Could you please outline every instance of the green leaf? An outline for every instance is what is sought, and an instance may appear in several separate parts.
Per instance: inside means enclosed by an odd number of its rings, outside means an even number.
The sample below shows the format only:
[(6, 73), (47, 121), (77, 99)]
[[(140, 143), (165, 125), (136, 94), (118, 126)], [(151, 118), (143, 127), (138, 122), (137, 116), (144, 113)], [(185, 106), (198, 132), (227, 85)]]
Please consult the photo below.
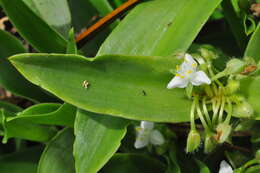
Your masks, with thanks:
[(196, 161), (198, 168), (199, 166), (199, 173), (210, 173), (210, 170), (209, 169), (204, 163), (197, 159), (195, 159), (195, 163)]
[(259, 61), (260, 59), (260, 51), (259, 47), (260, 43), (260, 23), (259, 23), (255, 31), (251, 37), (246, 49), (244, 56), (247, 57), (251, 57), (255, 59), (257, 61)]
[(10, 112), (17, 113), (17, 112), (21, 112), (22, 110), (23, 109), (13, 104), (11, 104), (7, 102), (0, 101), (0, 109), (4, 109)]
[(32, 2), (32, 6), (30, 6), (32, 10), (37, 11), (37, 14), (47, 23), (58, 31), (66, 38), (67, 38), (69, 30), (70, 30), (71, 26), (71, 17), (69, 8), (67, 0), (31, 0)]
[(47, 94), (38, 87), (32, 84), (23, 77), (10, 63), (7, 59), (7, 57), (14, 55), (18, 53), (25, 53), (26, 51), (21, 42), (14, 37), (12, 36), (8, 33), (2, 30), (0, 30), (0, 85), (4, 88), (16, 95), (19, 96), (29, 99), (35, 102), (42, 102), (47, 101), (56, 100)]
[(143, 173), (147, 172), (154, 173), (161, 173), (165, 171), (165, 165), (158, 160), (155, 159), (146, 155), (140, 154), (116, 154), (105, 166), (100, 172), (101, 173)]
[(4, 132), (4, 137), (2, 141), (4, 143), (5, 143), (9, 140), (8, 139), (13, 137), (17, 138), (24, 139), (41, 142), (45, 142), (50, 140), (56, 133), (56, 130), (53, 128), (48, 127), (35, 124), (27, 122), (21, 121), (17, 121), (15, 120), (11, 121), (7, 121), (8, 118), (16, 116), (15, 115), (15, 114), (8, 112), (2, 109), (1, 111), (0, 109), (0, 118), (2, 127), (1, 127)]
[(3, 155), (0, 158), (0, 167), (1, 173), (35, 173), (37, 170), (37, 163), (39, 159), (40, 155), (38, 154), (41, 153), (41, 150), (42, 149), (33, 147), (34, 148), (27, 149), (19, 152)]
[(168, 159), (167, 157), (168, 167), (166, 173), (181, 173), (181, 169), (178, 163), (178, 162), (176, 154), (177, 155), (176, 149), (177, 149), (175, 145), (175, 143), (172, 148), (172, 145), (170, 150), (169, 157)]
[(256, 28), (256, 24), (254, 20), (254, 18), (249, 15), (245, 14), (243, 18), (243, 23), (245, 32), (247, 36), (251, 34)]
[(123, 119), (109, 116), (105, 115), (96, 114), (82, 110), (79, 110), (76, 117), (75, 124), (75, 129), (74, 131), (75, 135), (74, 152), (73, 150), (75, 160), (75, 164), (77, 173), (94, 173), (101, 169), (105, 164), (113, 155), (116, 152), (120, 145), (122, 140), (126, 133), (126, 126), (128, 125), (128, 121)]
[[(29, 80), (54, 94), (65, 101), (78, 107), (93, 112), (111, 115), (138, 120), (144, 120), (162, 122), (180, 122), (189, 121), (189, 115), (191, 103), (184, 95), (185, 90), (181, 89), (168, 90), (166, 86), (173, 76), (170, 71), (173, 68), (178, 64), (180, 60), (170, 57), (160, 57), (124, 56), (110, 55), (89, 59), (81, 56), (75, 55), (41, 54), (24, 54), (13, 56), (10, 60), (17, 69)], [(88, 87), (82, 85), (88, 82)]]
[(259, 100), (260, 96), (260, 89), (259, 91), (260, 85), (260, 76), (256, 77), (247, 77), (241, 80), (240, 83), (240, 89), (242, 94), (243, 92), (243, 96), (245, 96), (250, 105), (253, 107), (254, 111), (254, 117), (251, 118), (255, 119), (260, 120), (260, 104)]
[(75, 172), (73, 156), (72, 154), (74, 137), (73, 134), (72, 130), (67, 128), (58, 133), (48, 144), (44, 150), (41, 157), (38, 167), (38, 173), (73, 173)]
[(9, 117), (7, 118), (7, 122), (13, 122), (11, 121), (20, 122), (22, 125), (23, 121), (24, 123), (28, 122), (38, 124), (55, 125), (73, 127), (76, 114), (76, 109), (75, 107), (71, 105), (66, 103), (62, 105), (58, 104), (50, 103), (43, 103), (45, 104), (40, 104), (32, 106), (28, 108), (22, 112), (18, 113), (18, 115), (14, 117)]
[(128, 14), (124, 20), (114, 29), (112, 33), (100, 48), (98, 55), (109, 54), (147, 55), (146, 56), (152, 55), (167, 56), (171, 55), (175, 52), (182, 51), (186, 51), (208, 18), (221, 1), (221, 0), (178, 0), (155, 0), (140, 4)]
[(36, 49), (39, 51), (43, 52), (47, 52), (64, 53), (66, 49), (67, 41), (58, 33), (53, 29), (37, 15), (21, 0), (12, 0), (11, 4), (9, 0), (1, 0), (1, 5), (8, 16), (9, 18), (15, 26), (20, 34)]
[(109, 0), (88, 0), (98, 11), (102, 16), (104, 16), (111, 12), (112, 10), (113, 12), (113, 9), (109, 2), (107, 1)]
[(243, 52), (245, 50), (246, 46), (248, 40), (246, 35), (244, 31), (244, 27), (243, 22), (239, 17), (236, 12), (235, 6), (233, 5), (231, 0), (223, 0), (221, 4), (221, 5), (223, 9), (224, 16), (227, 21), (236, 40), (237, 44), (239, 47), (241, 52)]
[(74, 38), (75, 37), (74, 33), (74, 29), (72, 28), (69, 33), (69, 37), (67, 47), (66, 53), (69, 54), (77, 54), (77, 47), (76, 42)]
[[(99, 13), (97, 10), (89, 0), (68, 0), (71, 12), (73, 28), (75, 28), (75, 33), (80, 33), (85, 29), (93, 24), (99, 17)], [(93, 39), (89, 40), (83, 48), (81, 49), (84, 53), (84, 55), (89, 56), (95, 56), (100, 46), (110, 32), (110, 31), (109, 27), (108, 29), (104, 29), (104, 30), (93, 37)]]

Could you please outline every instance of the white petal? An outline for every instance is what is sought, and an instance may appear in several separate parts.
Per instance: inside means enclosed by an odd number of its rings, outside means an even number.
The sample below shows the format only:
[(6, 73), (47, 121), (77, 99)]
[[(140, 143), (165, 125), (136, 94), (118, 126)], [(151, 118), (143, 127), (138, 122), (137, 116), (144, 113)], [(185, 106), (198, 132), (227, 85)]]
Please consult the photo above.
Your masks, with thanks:
[(154, 123), (152, 122), (145, 121), (141, 121), (141, 125), (140, 125), (142, 129), (146, 129), (151, 130), (154, 128)]
[(180, 72), (186, 73), (186, 72), (191, 70), (192, 71), (196, 71), (197, 65), (197, 63), (190, 54), (185, 54), (184, 62), (181, 64), (180, 68)]
[(190, 54), (186, 53), (185, 56), (185, 61), (190, 64), (194, 64), (192, 63), (198, 64), (196, 62)]
[(175, 76), (168, 84), (167, 87), (168, 89), (177, 88), (185, 88), (188, 84), (189, 81), (188, 80), (184, 78), (180, 78), (179, 76)]
[(211, 81), (205, 73), (206, 72), (200, 71), (199, 71), (195, 73), (193, 78), (191, 78), (191, 83), (196, 86), (204, 84), (210, 84), (211, 82)]
[(222, 161), (221, 161), (219, 173), (233, 173), (232, 167), (224, 160)]
[(145, 130), (141, 129), (138, 133), (137, 131), (137, 135), (136, 140), (134, 144), (134, 147), (138, 149), (141, 148), (146, 147), (144, 146), (148, 145), (150, 136), (150, 133), (147, 133), (147, 130)]
[(157, 130), (153, 130), (150, 135), (150, 140), (151, 144), (156, 145), (162, 145), (165, 141), (163, 135)]

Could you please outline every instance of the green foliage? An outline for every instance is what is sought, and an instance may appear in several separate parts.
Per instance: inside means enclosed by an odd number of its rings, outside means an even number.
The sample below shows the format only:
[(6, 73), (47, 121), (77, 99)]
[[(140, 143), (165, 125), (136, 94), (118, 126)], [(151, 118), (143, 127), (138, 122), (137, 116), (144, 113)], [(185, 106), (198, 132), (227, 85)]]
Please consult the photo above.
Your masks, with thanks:
[[(260, 111), (259, 99), (260, 95), (260, 54), (259, 50), (260, 40), (260, 27), (256, 1), (240, 0), (140, 0), (133, 9), (117, 16), (110, 26), (89, 36), (85, 45), (76, 43), (78, 34), (106, 15), (111, 15), (114, 8), (119, 6), (127, 0), (11, 0), (0, 0), (1, 6), (21, 37), (16, 35), (21, 41), (5, 31), (0, 30), (0, 99), (0, 133), (3, 144), (0, 144), (0, 172), (7, 173), (94, 173), (98, 172), (105, 173), (149, 172), (162, 173), (201, 173), (220, 172), (220, 162), (226, 159), (236, 173), (259, 173), (259, 152), (260, 142), (259, 129)], [(145, 147), (136, 149), (135, 141), (138, 135), (138, 141)], [(167, 87), (170, 80), (175, 80), (173, 87)], [(160, 137), (160, 145), (156, 143)]]
[[(189, 109), (191, 102), (183, 96), (182, 90), (173, 90), (171, 91), (166, 89), (167, 82), (171, 79), (170, 69), (175, 67), (180, 61), (171, 57), (149, 57), (105, 55), (94, 59), (88, 59), (81, 56), (74, 55), (42, 54), (23, 54), (21, 55), (13, 56), (10, 60), (21, 73), (29, 80), (68, 102), (79, 107), (90, 111), (112, 115), (127, 118), (139, 120), (159, 121), (164, 122), (183, 122), (189, 120)], [(86, 81), (90, 84), (87, 88), (82, 85)], [(172, 101), (173, 96), (177, 102)], [(106, 92), (108, 87), (111, 92)], [(109, 102), (105, 99), (109, 97)], [(44, 66), (44, 74), (42, 71)], [(62, 78), (62, 82), (58, 80)], [(109, 77), (109, 81), (105, 80)]]
[[(79, 173), (83, 173), (87, 172), (92, 173), (96, 172), (104, 166), (106, 162), (110, 159), (120, 146), (120, 142), (126, 134), (126, 127), (129, 121), (118, 118), (112, 118), (108, 116), (103, 115), (95, 114), (81, 110), (78, 110), (75, 122), (75, 126), (74, 135), (75, 133), (74, 152), (73, 150), (75, 161), (76, 171)], [(92, 129), (95, 129), (95, 132), (93, 133)]]

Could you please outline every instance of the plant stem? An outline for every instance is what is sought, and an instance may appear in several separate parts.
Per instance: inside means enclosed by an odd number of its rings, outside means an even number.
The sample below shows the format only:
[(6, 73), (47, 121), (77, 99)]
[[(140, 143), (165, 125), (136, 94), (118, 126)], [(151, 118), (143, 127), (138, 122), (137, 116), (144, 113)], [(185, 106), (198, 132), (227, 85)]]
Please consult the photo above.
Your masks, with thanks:
[(207, 124), (207, 123), (204, 118), (200, 108), (198, 99), (196, 97), (196, 101), (197, 107), (196, 105), (197, 111), (197, 112), (201, 121), (203, 126), (205, 129), (206, 130), (210, 130)]
[(190, 116), (191, 120), (191, 130), (196, 130), (195, 121), (195, 112), (196, 104), (196, 100), (193, 100), (193, 102), (191, 108)]
[(221, 123), (223, 119), (223, 117), (224, 109), (226, 101), (225, 102), (225, 97), (222, 97), (222, 101), (219, 113), (219, 115), (218, 119), (219, 123)]
[(232, 108), (232, 104), (230, 99), (229, 98), (227, 99), (228, 105), (228, 113), (226, 118), (225, 123), (229, 124), (232, 114), (232, 110), (233, 112)]
[(207, 122), (208, 123), (210, 127), (212, 127), (212, 123), (209, 115), (206, 103), (206, 97), (203, 98), (203, 104), (202, 102), (203, 106), (203, 111), (206, 118)]

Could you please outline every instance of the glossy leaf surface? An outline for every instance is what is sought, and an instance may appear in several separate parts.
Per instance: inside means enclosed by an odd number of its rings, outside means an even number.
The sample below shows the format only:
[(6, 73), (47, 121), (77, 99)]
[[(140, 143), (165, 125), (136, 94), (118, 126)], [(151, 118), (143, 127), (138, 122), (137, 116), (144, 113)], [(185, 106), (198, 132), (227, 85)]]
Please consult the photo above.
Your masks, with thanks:
[(73, 133), (71, 129), (64, 129), (55, 136), (47, 145), (43, 153), (42, 154), (38, 167), (38, 173), (73, 173), (75, 172), (74, 163), (72, 152), (74, 138)]
[(40, 102), (53, 100), (54, 99), (39, 88), (28, 81), (13, 67), (7, 59), (10, 56), (14, 55), (18, 53), (25, 53), (26, 51), (25, 49), (19, 40), (12, 36), (8, 33), (2, 30), (0, 30), (0, 86), (1, 86), (7, 90), (18, 96), (24, 97), (31, 100), (35, 102)]
[(165, 56), (169, 56), (176, 52), (182, 51), (186, 51), (208, 18), (221, 1), (221, 0), (178, 0), (155, 0), (140, 4), (128, 14), (126, 18), (114, 29), (112, 33), (100, 48), (98, 55), (109, 54), (145, 55), (147, 56), (152, 55)]
[(126, 132), (126, 128), (128, 121), (120, 118), (97, 114), (92, 113), (81, 110), (79, 110), (75, 122), (75, 137), (74, 150), (75, 164), (77, 173), (94, 173), (101, 169), (105, 164), (113, 155), (117, 151)]
[(1, 0), (1, 4), (4, 10), (21, 35), (29, 42), (30, 42), (33, 47), (39, 51), (44, 52), (50, 52), (61, 53), (65, 52), (66, 48), (66, 43), (67, 41), (57, 32), (52, 28), (36, 14), (21, 0), (12, 0), (11, 4), (9, 0)]
[(189, 121), (189, 111), (191, 103), (185, 96), (182, 89), (175, 89), (171, 90), (165, 88), (173, 76), (170, 72), (180, 61), (172, 57), (168, 58), (164, 57), (141, 57), (119, 56), (108, 55), (91, 59), (87, 59), (81, 56), (75, 55), (25, 54), (15, 56), (10, 59), (14, 66), (29, 80), (35, 84), (40, 86), (67, 102), (83, 109), (98, 113), (122, 117), (131, 119), (167, 122), (178, 122)]

